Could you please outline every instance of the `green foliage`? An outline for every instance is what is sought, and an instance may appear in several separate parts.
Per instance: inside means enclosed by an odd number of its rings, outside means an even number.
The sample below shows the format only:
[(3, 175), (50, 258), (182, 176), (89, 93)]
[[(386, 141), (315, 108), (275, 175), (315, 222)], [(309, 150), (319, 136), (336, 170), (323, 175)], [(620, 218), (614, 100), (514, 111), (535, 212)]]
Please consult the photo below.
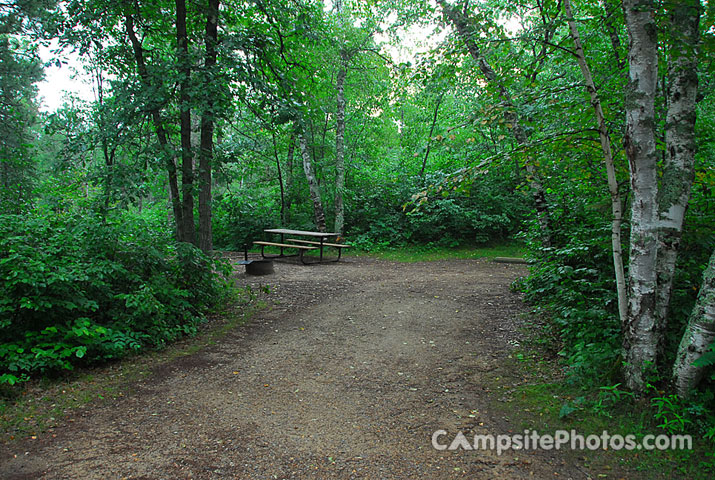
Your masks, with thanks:
[[(605, 242), (609, 229), (607, 225), (593, 218), (579, 217), (579, 221), (575, 220), (559, 222), (558, 226), (565, 225), (556, 233), (568, 233), (570, 238), (563, 234), (564, 244), (547, 248), (536, 247), (538, 240), (534, 237), (529, 244), (533, 261), (529, 276), (521, 282), (520, 286), (526, 294), (526, 299), (535, 304), (538, 312), (546, 316), (554, 326), (562, 343), (561, 354), (574, 381), (580, 382), (589, 381), (597, 384), (610, 378), (618, 368), (620, 353), (620, 330), (609, 246)], [(538, 238), (538, 232), (534, 231), (533, 235)]]
[(244, 191), (240, 195), (227, 192), (214, 200), (213, 211), (213, 229), (215, 246), (221, 248), (241, 251), (246, 245), (250, 247), (252, 241), (265, 237), (263, 230), (281, 224), (277, 214), (280, 208), (276, 203), (273, 189), (270, 189), (271, 196), (259, 191)]
[[(385, 185), (373, 184), (373, 188), (355, 192), (350, 201), (351, 207), (348, 212), (347, 222), (351, 227), (348, 233), (352, 243), (368, 250), (387, 246), (406, 245), (432, 245), (440, 247), (473, 246), (494, 243), (507, 243), (522, 227), (529, 210), (529, 200), (520, 192), (514, 190), (509, 179), (500, 178), (497, 174), (476, 179), (471, 185), (458, 191), (441, 189), (419, 206), (406, 211), (405, 205), (411, 202), (418, 187), (417, 178), (410, 181), (401, 179)], [(430, 179), (436, 186), (444, 182), (444, 176), (435, 175)]]
[(156, 348), (181, 336), (194, 334), (203, 313), (227, 293), (228, 284), (223, 279), (230, 267), (213, 261), (188, 244), (177, 245), (170, 241), (166, 229), (127, 214), (110, 223), (91, 213), (58, 216), (34, 212), (31, 216), (0, 215), (0, 372), (5, 383), (12, 383), (36, 373), (48, 374), (99, 361), (117, 358), (145, 348)]
[(657, 426), (670, 434), (683, 433), (692, 422), (688, 417), (687, 411), (677, 395), (668, 395), (664, 396), (651, 398), (651, 404), (655, 409), (654, 418), (661, 423)]

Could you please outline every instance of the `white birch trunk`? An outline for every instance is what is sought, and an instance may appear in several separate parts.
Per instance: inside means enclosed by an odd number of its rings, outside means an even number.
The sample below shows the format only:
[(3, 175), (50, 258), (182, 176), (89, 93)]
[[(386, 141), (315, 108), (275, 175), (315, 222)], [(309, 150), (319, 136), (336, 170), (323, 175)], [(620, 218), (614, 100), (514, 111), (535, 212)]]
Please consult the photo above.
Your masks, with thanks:
[(678, 394), (683, 397), (688, 397), (692, 389), (696, 387), (703, 375), (705, 369), (693, 365), (693, 362), (700, 358), (715, 341), (715, 250), (710, 258), (709, 263), (703, 275), (703, 280), (695, 306), (691, 312), (687, 326), (679, 347), (673, 369), (673, 378)]
[(317, 229), (322, 232), (326, 231), (326, 227), (325, 216), (320, 193), (318, 183), (313, 170), (310, 154), (307, 147), (307, 143), (304, 135), (302, 132), (299, 136), (299, 141), (303, 162), (304, 170), (309, 187), (310, 194), (314, 209), (314, 218)]
[(632, 193), (628, 307), (623, 339), (624, 373), (627, 386), (635, 392), (645, 391), (649, 376), (655, 370), (659, 340), (657, 333), (655, 313), (657, 241), (657, 160), (655, 136), (655, 114), (654, 101), (656, 92), (658, 64), (657, 43), (657, 27), (655, 21), (654, 2), (645, 0), (624, 0), (623, 4), (629, 40), (629, 80), (626, 92), (626, 124), (625, 149), (629, 161)]
[(665, 131), (666, 153), (658, 200), (660, 228), (658, 242), (656, 315), (658, 331), (665, 332), (678, 251), (686, 212), (694, 177), (694, 166), (696, 147), (695, 131), (698, 78), (697, 74), (700, 6), (699, 0), (682, 0), (670, 6), (670, 32), (671, 44), (669, 50), (666, 126)]
[(564, 0), (564, 7), (571, 34), (575, 47), (575, 52), (581, 72), (584, 78), (585, 85), (590, 97), (598, 127), (600, 143), (603, 151), (612, 206), (611, 238), (612, 242), (612, 254), (615, 274), (619, 316), (621, 323), (625, 322), (627, 315), (627, 297), (625, 275), (623, 263), (621, 234), (622, 216), (622, 204), (619, 193), (610, 139), (599, 95), (586, 59), (579, 33), (574, 18), (570, 0)]

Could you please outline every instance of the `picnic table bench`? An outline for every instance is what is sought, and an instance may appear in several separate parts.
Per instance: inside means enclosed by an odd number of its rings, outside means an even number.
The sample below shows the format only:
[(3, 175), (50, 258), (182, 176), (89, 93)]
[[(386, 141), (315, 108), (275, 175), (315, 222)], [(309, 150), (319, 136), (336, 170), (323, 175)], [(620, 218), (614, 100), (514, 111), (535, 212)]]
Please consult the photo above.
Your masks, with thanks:
[[(325, 241), (331, 238), (336, 238), (341, 234), (330, 232), (319, 232), (299, 230), (285, 229), (280, 228), (278, 229), (269, 229), (263, 230), (267, 233), (280, 235), (280, 241), (276, 242), (262, 241), (254, 241), (253, 244), (261, 246), (261, 256), (264, 258), (277, 258), (297, 255), (303, 264), (316, 263), (318, 262), (307, 262), (303, 253), (314, 250), (319, 250), (319, 261), (323, 262), (324, 247), (329, 247), (337, 249), (338, 255), (334, 261), (339, 261), (343, 249), (351, 247), (348, 245)], [(279, 255), (266, 255), (265, 250), (265, 246), (272, 246), (280, 249)], [(302, 236), (314, 239), (312, 240), (306, 240), (290, 238), (286, 240), (285, 235), (294, 236)], [(284, 254), (284, 249), (295, 249), (299, 253), (292, 255), (288, 255)]]

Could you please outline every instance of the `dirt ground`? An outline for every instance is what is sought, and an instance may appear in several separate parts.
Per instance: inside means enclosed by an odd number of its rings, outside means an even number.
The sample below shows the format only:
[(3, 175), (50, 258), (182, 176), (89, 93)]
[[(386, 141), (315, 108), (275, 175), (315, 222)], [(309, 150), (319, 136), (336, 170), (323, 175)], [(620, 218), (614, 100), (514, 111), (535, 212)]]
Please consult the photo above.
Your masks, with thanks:
[(510, 451), (499, 456), (493, 451), (437, 451), (431, 445), (432, 432), (442, 429), (448, 432), (440, 441), (447, 444), (459, 430), (467, 435), (521, 432), (520, 425), (512, 425), (504, 408), (496, 409), (490, 386), (520, 338), (519, 327), (524, 306), (508, 285), (526, 272), (523, 265), (498, 264), (482, 260), (456, 260), (407, 264), (364, 258), (346, 258), (337, 263), (306, 266), (290, 262), (275, 262), (275, 274), (262, 277), (237, 276), (239, 284), (270, 285), (269, 307), (253, 316), (249, 324), (236, 328), (210, 347), (161, 365), (117, 400), (96, 403), (63, 418), (50, 436), (21, 440), (0, 449), (0, 478), (7, 479), (220, 479), (454, 479), (588, 478), (587, 472), (557, 451)]

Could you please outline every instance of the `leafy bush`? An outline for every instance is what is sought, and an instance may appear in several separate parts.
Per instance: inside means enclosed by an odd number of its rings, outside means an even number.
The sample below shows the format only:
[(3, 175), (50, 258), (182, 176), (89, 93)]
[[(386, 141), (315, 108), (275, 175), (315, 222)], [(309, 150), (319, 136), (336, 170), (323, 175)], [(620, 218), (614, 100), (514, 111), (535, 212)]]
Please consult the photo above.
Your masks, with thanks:
[(550, 321), (562, 344), (560, 354), (567, 365), (573, 381), (582, 382), (591, 382), (596, 385), (613, 380), (608, 377), (619, 369), (621, 334), (610, 247), (610, 225), (601, 218), (591, 214), (579, 200), (573, 200), (568, 207), (554, 211), (553, 222), (555, 243), (552, 247), (542, 248), (539, 243), (540, 235), (537, 224), (533, 224), (527, 239), (532, 259), (529, 276), (519, 284), (529, 302)]
[(113, 222), (107, 222), (92, 213), (59, 216), (37, 214), (24, 217), (17, 215), (0, 215), (0, 376), (0, 383), (14, 383), (36, 373), (51, 373), (98, 361), (116, 358), (144, 348), (159, 347), (180, 336), (194, 333), (203, 313), (227, 292), (228, 285), (224, 278), (229, 267), (212, 261), (191, 245), (173, 243), (165, 227), (149, 224), (128, 214)]
[[(391, 183), (373, 185), (362, 190), (354, 189), (345, 222), (351, 229), (347, 233), (352, 243), (368, 248), (375, 248), (383, 245), (430, 244), (449, 247), (460, 245), (477, 245), (507, 240), (522, 228), (524, 219), (528, 216), (530, 201), (521, 192), (515, 191), (508, 179), (490, 176), (476, 179), (458, 191), (449, 193), (445, 190), (429, 189), (430, 195), (427, 202), (405, 213), (404, 205), (410, 203), (413, 196), (420, 188), (416, 181), (395, 180)], [(438, 185), (445, 180), (445, 175), (434, 175), (428, 180), (431, 185)]]
[(263, 230), (281, 224), (277, 214), (280, 210), (280, 206), (275, 203), (273, 192), (251, 191), (243, 191), (240, 195), (227, 193), (214, 200), (213, 207), (213, 226), (214, 242), (217, 247), (234, 250), (242, 250), (245, 245), (249, 245), (254, 240), (262, 239), (265, 234)]

